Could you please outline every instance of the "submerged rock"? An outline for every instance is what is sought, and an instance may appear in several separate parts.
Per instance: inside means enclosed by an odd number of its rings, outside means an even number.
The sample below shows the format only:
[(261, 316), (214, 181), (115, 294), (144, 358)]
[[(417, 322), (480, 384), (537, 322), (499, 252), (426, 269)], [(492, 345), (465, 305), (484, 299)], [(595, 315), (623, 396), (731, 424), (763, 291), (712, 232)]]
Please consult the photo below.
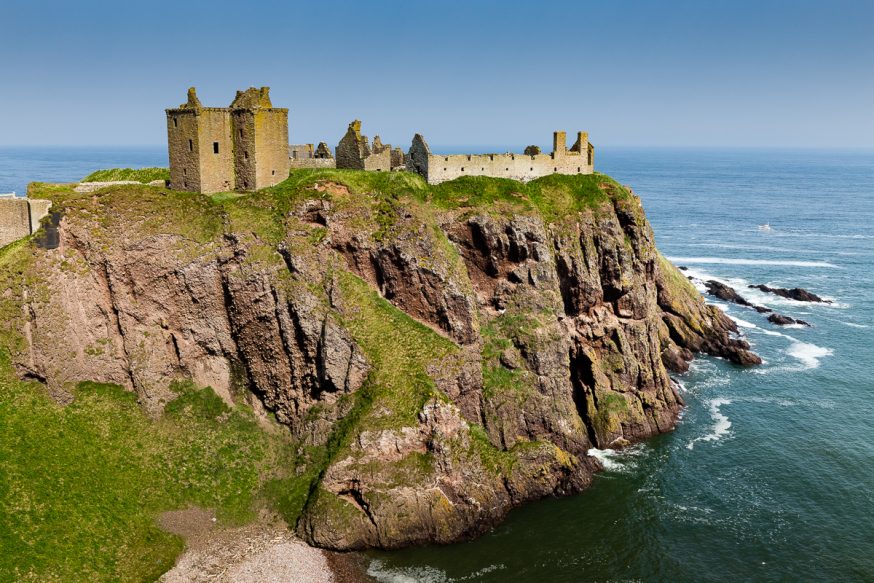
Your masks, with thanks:
[(833, 303), (830, 300), (826, 300), (802, 288), (793, 288), (789, 289), (783, 288), (772, 288), (762, 284), (752, 285), (752, 283), (749, 287), (790, 299), (803, 302)]
[(791, 317), (775, 313), (773, 313), (767, 317), (769, 322), (782, 326), (790, 325), (795, 324), (802, 325), (810, 327), (812, 325), (807, 322), (803, 320), (795, 319)]
[(738, 294), (734, 288), (714, 280), (709, 280), (705, 282), (705, 286), (709, 294), (720, 299), (749, 307), (753, 307), (753, 304)]

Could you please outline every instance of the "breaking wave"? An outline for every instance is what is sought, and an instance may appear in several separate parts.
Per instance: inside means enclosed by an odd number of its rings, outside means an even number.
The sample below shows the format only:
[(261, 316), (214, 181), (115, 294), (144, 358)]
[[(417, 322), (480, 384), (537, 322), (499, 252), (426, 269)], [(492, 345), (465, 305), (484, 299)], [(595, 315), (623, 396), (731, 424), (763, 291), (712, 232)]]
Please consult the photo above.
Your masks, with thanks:
[(720, 406), (731, 404), (731, 400), (723, 398), (718, 398), (707, 401), (711, 416), (714, 422), (710, 433), (704, 436), (696, 438), (687, 444), (687, 449), (693, 450), (695, 442), (704, 441), (717, 441), (729, 433), (732, 424), (728, 417), (721, 412)]
[(837, 265), (823, 261), (780, 260), (751, 259), (735, 258), (703, 257), (667, 257), (670, 261), (676, 264), (712, 264), (735, 265), (760, 265), (783, 266), (807, 267), (822, 268), (840, 268)]
[(508, 568), (503, 564), (496, 564), (490, 565), (461, 577), (448, 577), (444, 571), (428, 566), (406, 567), (390, 567), (378, 559), (373, 559), (368, 566), (367, 575), (382, 583), (457, 583), (476, 580), (489, 573)]

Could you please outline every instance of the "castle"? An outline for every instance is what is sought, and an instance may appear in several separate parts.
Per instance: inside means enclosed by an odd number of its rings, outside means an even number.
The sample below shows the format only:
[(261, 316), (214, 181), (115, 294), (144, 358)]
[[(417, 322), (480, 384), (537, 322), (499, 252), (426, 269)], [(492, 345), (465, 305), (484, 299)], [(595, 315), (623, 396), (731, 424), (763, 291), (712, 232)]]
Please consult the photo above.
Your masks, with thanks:
[(229, 108), (202, 107), (194, 88), (188, 89), (188, 101), (177, 108), (166, 110), (171, 187), (177, 190), (207, 193), (230, 191), (252, 191), (274, 185), (286, 179), (289, 172), (288, 109), (273, 108), (267, 87), (239, 90)]
[(463, 176), (491, 176), (526, 181), (551, 174), (591, 174), (594, 170), (594, 150), (586, 132), (578, 132), (576, 142), (568, 149), (565, 131), (554, 132), (552, 153), (542, 154), (537, 146), (528, 146), (522, 154), (434, 155), (422, 135), (415, 135), (408, 153), (381, 142), (377, 135), (371, 143), (361, 132), (361, 121), (353, 120), (337, 146), (335, 158), (324, 141), (314, 148), (313, 144), (288, 144), (288, 109), (272, 107), (268, 87), (239, 91), (229, 108), (202, 107), (194, 88), (189, 89), (187, 102), (179, 107), (166, 110), (171, 181), (172, 189), (205, 193), (229, 191), (253, 191), (277, 184), (287, 178), (290, 170), (305, 168), (340, 168), (387, 172), (404, 170), (419, 173), (430, 184), (437, 184)]

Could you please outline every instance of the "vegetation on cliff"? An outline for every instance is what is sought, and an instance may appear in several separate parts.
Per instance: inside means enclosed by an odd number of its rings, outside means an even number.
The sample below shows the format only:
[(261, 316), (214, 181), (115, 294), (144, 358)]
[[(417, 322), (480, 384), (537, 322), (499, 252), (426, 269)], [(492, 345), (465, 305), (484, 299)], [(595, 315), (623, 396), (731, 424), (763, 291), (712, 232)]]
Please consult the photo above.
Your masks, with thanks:
[[(258, 193), (203, 196), (144, 185), (123, 185), (81, 195), (68, 186), (32, 184), (30, 194), (51, 199), (62, 216), (60, 248), (47, 251), (27, 240), (0, 251), (0, 311), (7, 319), (0, 329), (0, 348), (8, 357), (0, 381), (2, 426), (47, 448), (25, 457), (19, 444), (4, 453), (0, 488), (14, 493), (4, 519), (27, 526), (8, 533), (16, 573), (41, 578), (73, 571), (56, 570), (49, 559), (70, 552), (69, 570), (93, 561), (95, 578), (128, 578), (139, 572), (158, 572), (180, 548), (180, 541), (155, 528), (157, 513), (192, 504), (217, 508), (224, 520), (241, 520), (257, 507), (273, 507), (312, 544), (342, 549), (449, 541), (476, 534), (528, 499), (579, 491), (589, 483), (598, 463), (586, 455), (591, 447), (621, 446), (670, 429), (682, 404), (661, 362), (679, 370), (697, 349), (742, 361), (749, 347), (731, 336), (734, 324), (704, 301), (658, 253), (638, 198), (606, 175), (550, 176), (527, 183), (473, 176), (429, 187), (417, 174), (301, 169), (283, 183)], [(55, 517), (97, 541), (77, 551), (52, 533)], [(257, 418), (276, 418), (283, 430), (269, 431)]]
[(133, 181), (147, 183), (159, 180), (170, 180), (169, 170), (165, 168), (150, 167), (137, 169), (129, 168), (122, 168), (98, 170), (83, 178), (81, 182)]

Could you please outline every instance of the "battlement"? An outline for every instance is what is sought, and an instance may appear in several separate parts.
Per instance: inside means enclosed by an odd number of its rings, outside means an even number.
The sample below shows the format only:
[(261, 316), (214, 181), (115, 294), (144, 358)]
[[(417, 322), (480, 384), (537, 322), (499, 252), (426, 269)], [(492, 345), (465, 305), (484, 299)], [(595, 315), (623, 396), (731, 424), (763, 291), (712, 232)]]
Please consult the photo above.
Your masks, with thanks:
[(463, 176), (486, 176), (507, 178), (525, 182), (551, 174), (591, 174), (594, 170), (594, 148), (588, 140), (588, 133), (578, 131), (576, 142), (569, 150), (566, 146), (566, 132), (556, 131), (553, 135), (553, 151), (548, 154), (540, 153), (539, 147), (531, 146), (525, 149), (526, 153), (439, 155), (433, 154), (423, 136), (417, 133), (414, 137), (407, 158), (407, 168), (422, 175), (429, 184), (436, 184)]
[(289, 167), (288, 132), (288, 108), (273, 108), (268, 87), (253, 88), (238, 92), (228, 108), (203, 107), (193, 87), (188, 90), (187, 101), (178, 107), (166, 110), (171, 179), (170, 184), (172, 189), (206, 193), (236, 190), (249, 191), (271, 186), (287, 178)]

